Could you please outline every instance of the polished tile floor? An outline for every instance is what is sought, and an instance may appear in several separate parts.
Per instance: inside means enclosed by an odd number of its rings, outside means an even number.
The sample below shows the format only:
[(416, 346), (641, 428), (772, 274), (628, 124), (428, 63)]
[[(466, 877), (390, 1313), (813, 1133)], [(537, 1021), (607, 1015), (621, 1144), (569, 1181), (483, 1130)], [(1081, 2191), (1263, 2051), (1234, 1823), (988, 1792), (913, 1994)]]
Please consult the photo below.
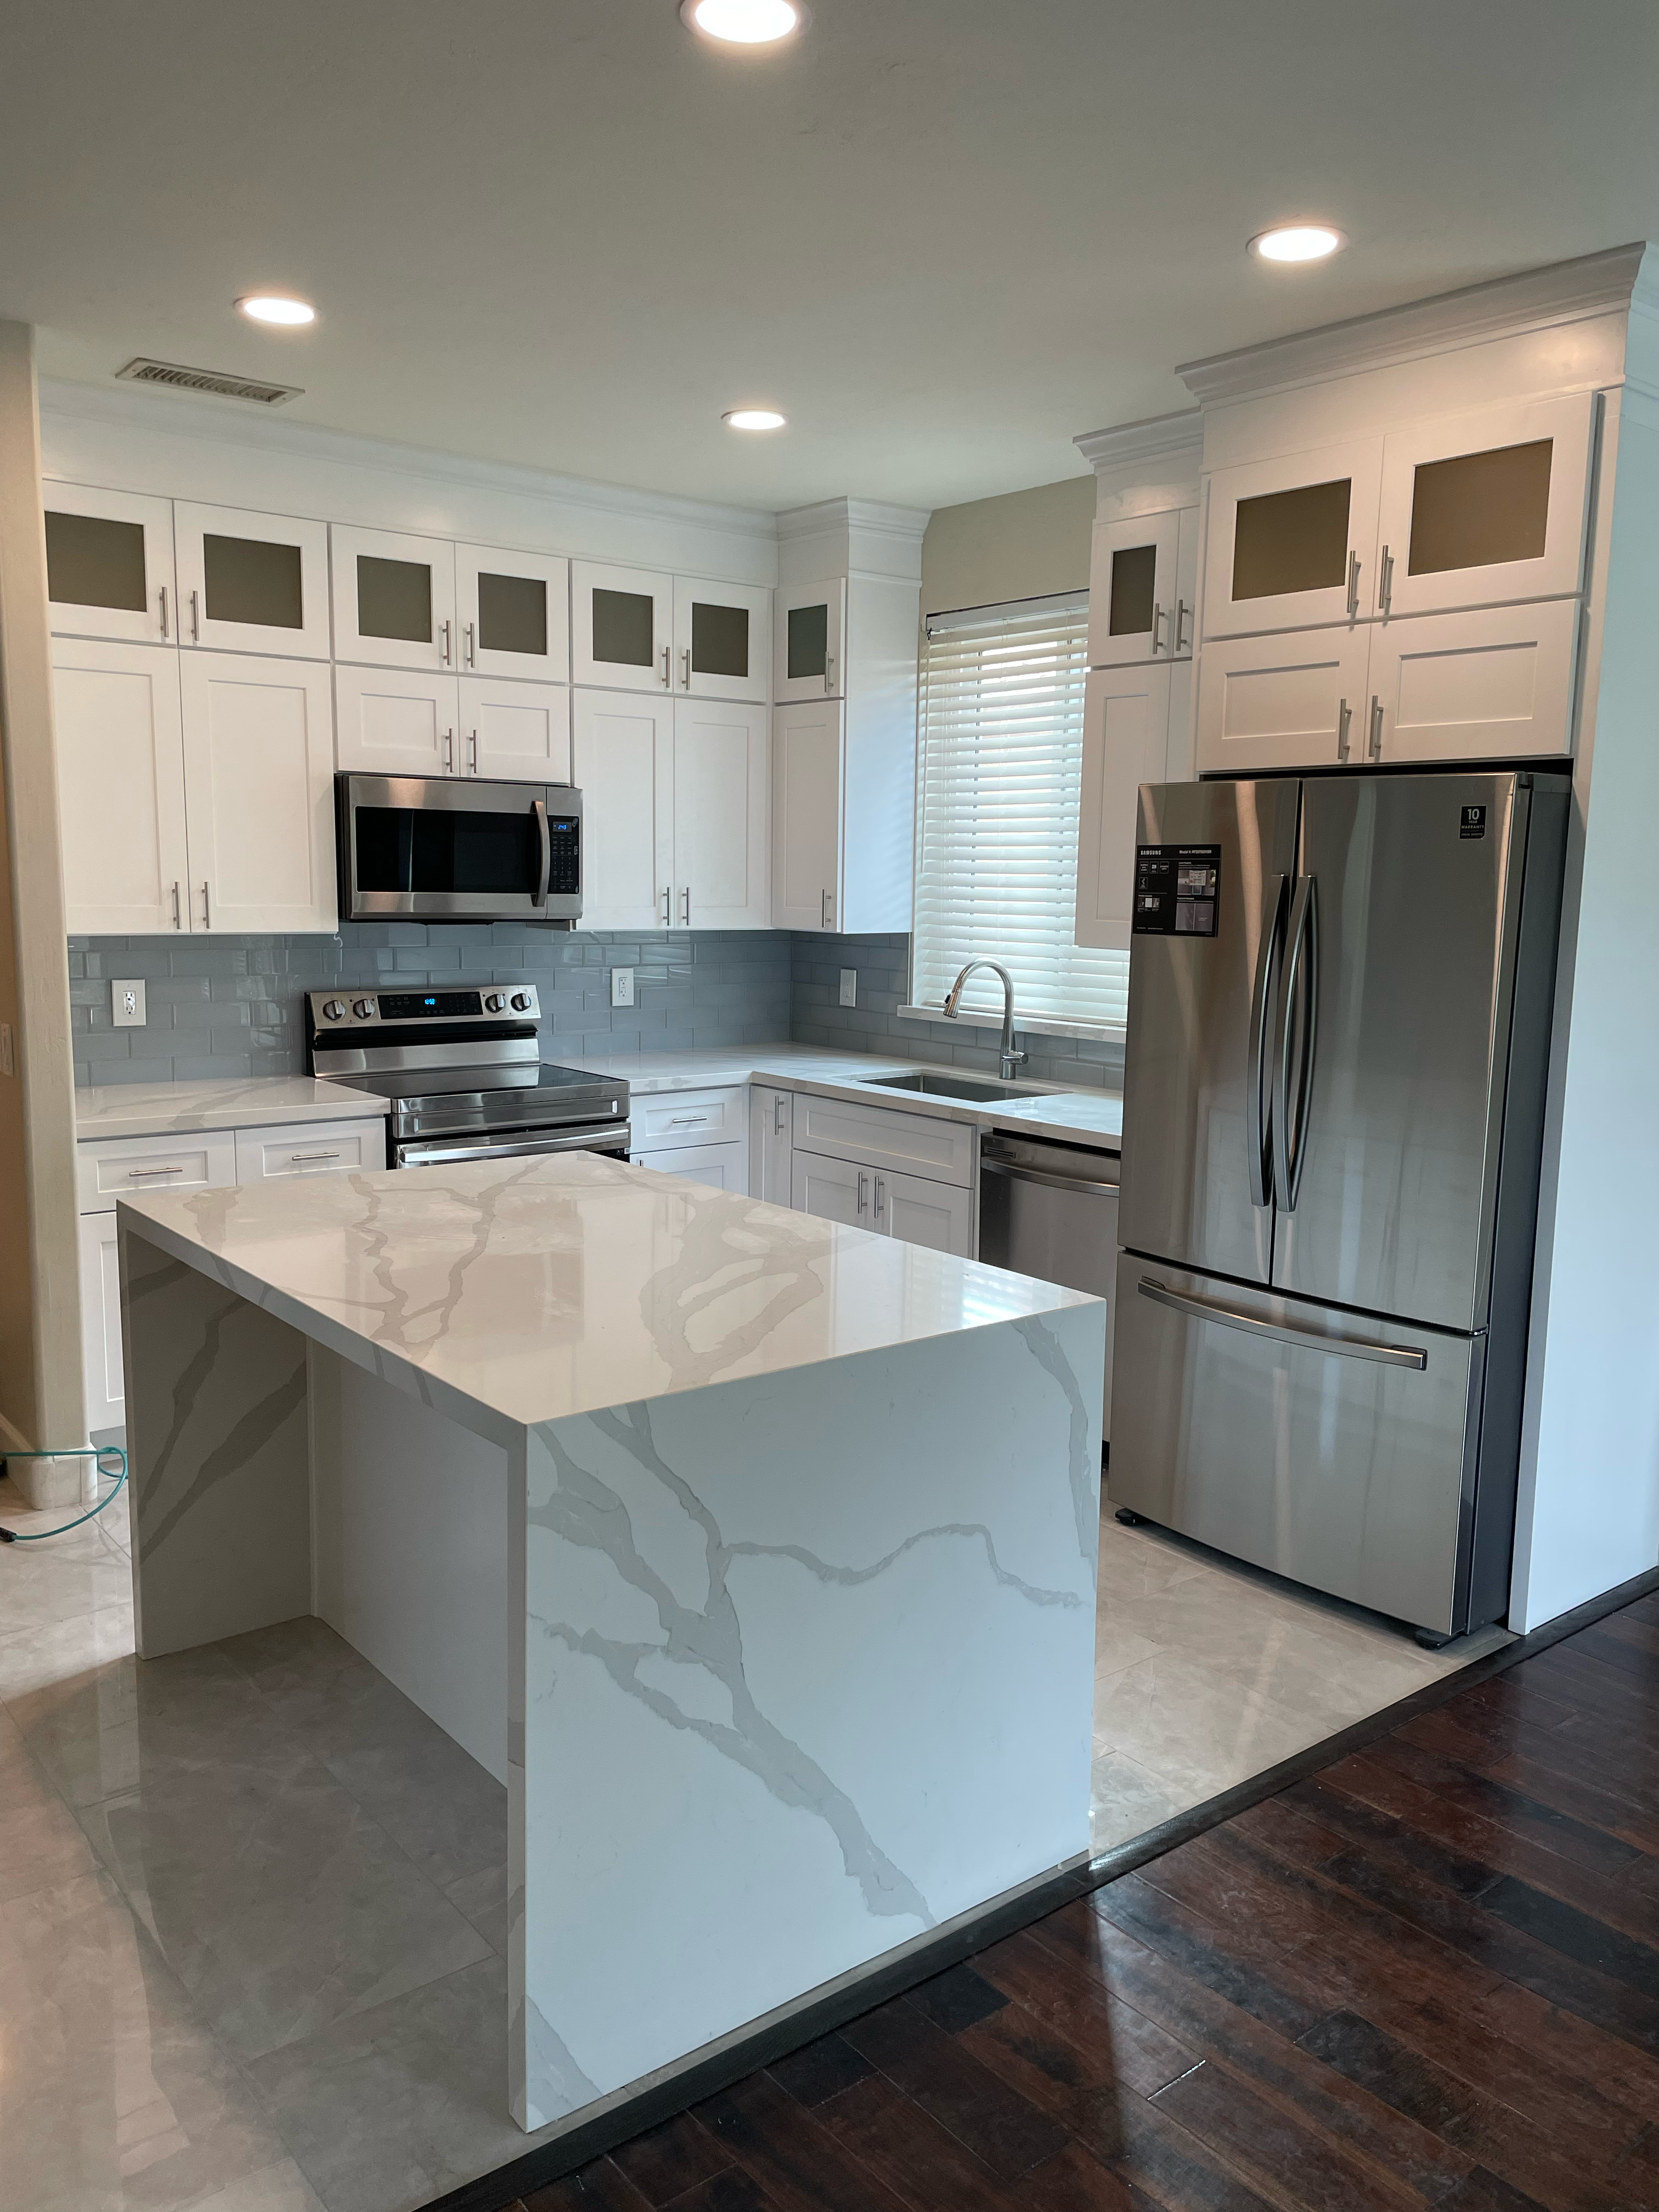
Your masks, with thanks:
[[(124, 1499), (94, 1522), (49, 1544), (0, 1549), (0, 1954), (4, 2075), (0, 2212), (404, 2212), (529, 2147), (503, 2112), (506, 1794), (378, 1674), (318, 1622), (301, 1621), (143, 1667), (135, 1661)], [(1435, 1656), (1354, 1610), (1309, 1597), (1148, 1529), (1127, 1529), (1103, 1522), (1096, 1712), (1094, 1845), (1105, 1850), (1475, 1657), (1485, 1643)], [(0, 1517), (22, 1530), (63, 1518), (25, 1512), (10, 1483), (0, 1482)]]

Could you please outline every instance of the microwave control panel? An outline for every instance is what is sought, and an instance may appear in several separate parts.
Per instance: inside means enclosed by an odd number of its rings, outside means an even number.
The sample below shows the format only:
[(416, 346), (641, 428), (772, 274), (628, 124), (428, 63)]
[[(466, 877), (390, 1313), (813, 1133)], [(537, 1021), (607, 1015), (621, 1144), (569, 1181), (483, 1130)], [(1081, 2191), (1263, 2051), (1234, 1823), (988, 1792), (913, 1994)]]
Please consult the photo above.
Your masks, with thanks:
[(550, 857), (548, 890), (550, 895), (575, 895), (580, 892), (580, 818), (576, 816), (557, 816), (549, 813), (548, 823)]

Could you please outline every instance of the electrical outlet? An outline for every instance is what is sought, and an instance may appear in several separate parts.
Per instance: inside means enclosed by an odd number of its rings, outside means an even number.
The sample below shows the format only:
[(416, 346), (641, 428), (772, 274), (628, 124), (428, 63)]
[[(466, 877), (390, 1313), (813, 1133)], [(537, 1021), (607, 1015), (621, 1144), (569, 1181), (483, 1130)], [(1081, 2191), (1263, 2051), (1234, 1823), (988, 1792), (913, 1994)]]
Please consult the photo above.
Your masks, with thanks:
[(112, 980), (112, 1020), (114, 1026), (145, 1026), (147, 1020), (145, 994), (146, 988), (144, 979)]
[(12, 1027), (8, 1024), (0, 1024), (0, 1076), (15, 1077), (16, 1073)]
[(842, 1007), (854, 1007), (856, 1004), (856, 970), (853, 969), (843, 969), (840, 970), (839, 1004)]
[(610, 1000), (613, 1007), (629, 1007), (635, 1004), (635, 969), (631, 967), (619, 967), (611, 969), (611, 996)]

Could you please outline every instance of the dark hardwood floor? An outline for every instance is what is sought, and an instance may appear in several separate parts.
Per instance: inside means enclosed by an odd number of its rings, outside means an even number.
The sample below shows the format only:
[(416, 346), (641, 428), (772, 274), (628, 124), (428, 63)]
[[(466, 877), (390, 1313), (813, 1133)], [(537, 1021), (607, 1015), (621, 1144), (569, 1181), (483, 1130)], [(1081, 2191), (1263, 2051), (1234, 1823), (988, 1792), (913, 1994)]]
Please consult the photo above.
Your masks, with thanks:
[(1084, 2212), (1357, 2211), (1447, 2212), (1659, 2212), (1659, 1593), (1417, 1716), (1365, 1748), (1110, 1883), (554, 2185), (510, 2202), (511, 2212)]

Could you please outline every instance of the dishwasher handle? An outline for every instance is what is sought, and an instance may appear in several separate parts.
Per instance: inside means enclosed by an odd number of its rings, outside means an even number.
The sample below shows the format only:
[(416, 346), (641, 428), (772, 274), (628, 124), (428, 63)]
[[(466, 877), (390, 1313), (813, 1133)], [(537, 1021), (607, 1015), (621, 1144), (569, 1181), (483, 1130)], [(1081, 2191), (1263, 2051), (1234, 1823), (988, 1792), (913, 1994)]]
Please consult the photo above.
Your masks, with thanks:
[(1023, 1164), (1010, 1164), (989, 1157), (981, 1157), (981, 1172), (1053, 1188), (1116, 1197), (1121, 1187), (1116, 1182), (1087, 1179), (1038, 1170)]

